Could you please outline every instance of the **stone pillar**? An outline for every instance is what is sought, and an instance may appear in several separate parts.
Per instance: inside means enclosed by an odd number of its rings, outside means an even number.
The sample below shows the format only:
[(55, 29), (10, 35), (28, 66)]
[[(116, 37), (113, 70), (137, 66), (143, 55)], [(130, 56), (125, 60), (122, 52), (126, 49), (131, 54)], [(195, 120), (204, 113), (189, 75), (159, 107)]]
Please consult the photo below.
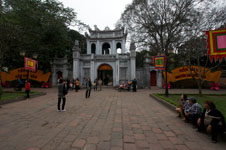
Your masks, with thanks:
[(87, 39), (87, 54), (91, 54), (91, 45), (89, 41)]
[(58, 85), (57, 84), (57, 80), (56, 71), (56, 67), (54, 63), (54, 62), (50, 65), (52, 65), (52, 86)]
[(135, 43), (133, 42), (131, 42), (130, 47), (130, 61), (131, 75), (131, 80), (135, 79), (136, 77), (136, 53), (135, 48), (136, 50)]
[(91, 54), (91, 57), (90, 68), (91, 66), (90, 71), (90, 77), (92, 84), (94, 82), (95, 78), (95, 65), (94, 58), (94, 54)]
[(100, 46), (100, 42), (101, 41), (97, 40), (96, 50), (96, 54), (101, 55), (102, 53)]
[(112, 54), (117, 54), (117, 52), (115, 40), (113, 40), (112, 43)]
[(122, 41), (122, 43), (121, 47), (122, 45), (121, 49), (121, 53), (125, 53), (125, 47), (126, 43), (124, 38)]
[(150, 81), (150, 70), (151, 72), (150, 67), (152, 61), (151, 58), (148, 53), (147, 53), (144, 58), (145, 58), (144, 63), (144, 79), (145, 83), (144, 81), (144, 87), (146, 87), (151, 88)]
[(79, 78), (79, 59), (75, 59), (73, 62), (73, 77), (74, 79)]
[(119, 86), (120, 70), (119, 60), (118, 55), (118, 54), (116, 54), (116, 72), (115, 70), (116, 74), (116, 80), (115, 84), (117, 84), (114, 86)]
[(81, 49), (79, 47), (79, 43), (76, 39), (75, 42), (75, 43), (72, 50), (73, 52), (73, 77), (74, 79), (79, 78), (79, 68), (80, 70), (79, 65), (80, 61), (79, 63), (80, 53)]
[(157, 72), (157, 87), (162, 88), (162, 72), (163, 71), (159, 70)]

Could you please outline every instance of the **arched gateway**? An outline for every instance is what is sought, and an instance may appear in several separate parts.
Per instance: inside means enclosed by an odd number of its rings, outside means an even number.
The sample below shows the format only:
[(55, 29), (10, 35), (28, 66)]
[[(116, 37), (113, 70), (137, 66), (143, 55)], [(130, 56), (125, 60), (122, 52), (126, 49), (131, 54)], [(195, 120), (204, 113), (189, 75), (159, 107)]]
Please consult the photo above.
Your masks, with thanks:
[(93, 83), (95, 79), (102, 78), (103, 84), (108, 85), (119, 86), (120, 83), (124, 81), (125, 82), (132, 80), (136, 78), (139, 87), (146, 87), (155, 86), (162, 87), (162, 75), (161, 71), (154, 69), (154, 67), (150, 65), (151, 60), (147, 54), (145, 61), (145, 67), (136, 69), (136, 50), (135, 43), (131, 42), (129, 50), (126, 50), (126, 40), (127, 34), (124, 29), (125, 28), (118, 27), (112, 30), (106, 27), (104, 30), (100, 30), (96, 26), (94, 30), (89, 29), (89, 34), (85, 33), (86, 38), (87, 50), (87, 54), (80, 54), (81, 50), (78, 42), (76, 40), (72, 50), (73, 52), (73, 65), (69, 64), (67, 57), (63, 58), (56, 58), (52, 64), (52, 71), (53, 69), (52, 77), (52, 81), (53, 85), (56, 85), (58, 76), (57, 71), (61, 71), (64, 79), (69, 79), (71, 80), (79, 78), (81, 84), (85, 84), (87, 79), (90, 78)]
[(107, 64), (103, 64), (101, 65), (100, 65), (97, 72), (98, 72), (98, 79), (101, 79), (102, 80), (104, 85), (112, 85), (113, 81), (113, 70), (111, 66)]
[[(92, 82), (96, 79), (102, 79), (104, 85), (109, 85), (118, 86), (122, 80), (130, 80), (135, 78), (136, 72), (136, 67), (135, 63), (136, 55), (135, 48), (133, 45), (130, 49), (131, 53), (127, 53), (125, 48), (126, 38), (127, 34), (124, 32), (124, 28), (118, 28), (111, 30), (106, 27), (105, 30), (99, 30), (96, 26), (95, 30), (89, 30), (90, 35), (86, 33), (87, 47), (87, 55), (80, 54), (80, 49), (77, 41), (73, 48), (73, 78), (79, 78), (81, 83), (88, 78), (90, 78)], [(121, 54), (117, 53), (117, 49), (121, 49)]]
[[(130, 54), (126, 48), (126, 39), (127, 33), (125, 33), (124, 28), (118, 28), (111, 30), (107, 27), (103, 30), (101, 30), (96, 27), (95, 26), (95, 30), (90, 29), (88, 33), (84, 34), (86, 35), (87, 50), (87, 54), (80, 54), (81, 50), (80, 50), (78, 41), (75, 41), (75, 44), (72, 49), (73, 53), (73, 66), (72, 71), (68, 71), (68, 73), (62, 70), (65, 79), (74, 79), (78, 78), (83, 85), (88, 77), (93, 83), (95, 79), (102, 78), (103, 84), (108, 85), (119, 86), (120, 82), (126, 80), (131, 80), (136, 78), (136, 54), (134, 46), (130, 47)], [(67, 61), (61, 63), (58, 61), (54, 61), (53, 66), (53, 70), (61, 70), (65, 68), (69, 70), (71, 68), (63, 66), (69, 63)], [(56, 84), (56, 77), (53, 77), (53, 83)], [(120, 49), (120, 54), (116, 51)]]

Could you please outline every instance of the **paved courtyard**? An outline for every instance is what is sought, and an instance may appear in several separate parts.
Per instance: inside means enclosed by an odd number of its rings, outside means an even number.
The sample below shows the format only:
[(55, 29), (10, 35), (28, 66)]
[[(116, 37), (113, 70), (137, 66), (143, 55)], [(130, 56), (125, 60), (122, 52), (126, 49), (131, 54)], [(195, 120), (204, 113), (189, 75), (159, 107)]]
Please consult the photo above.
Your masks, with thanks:
[[(90, 99), (85, 99), (85, 89), (78, 92), (70, 91), (67, 97), (66, 112), (57, 112), (57, 88), (49, 89), (37, 89), (47, 92), (47, 95), (35, 98), (25, 101), (18, 102), (5, 105), (0, 110), (0, 149), (3, 150), (164, 150), (168, 149), (181, 150), (226, 150), (226, 143), (221, 140), (216, 144), (211, 143), (211, 139), (210, 135), (198, 133), (191, 125), (184, 122), (176, 117), (176, 113), (170, 110), (150, 97), (148, 96), (152, 92), (164, 92), (163, 90), (153, 89), (149, 89), (139, 90), (135, 93), (131, 92), (118, 92), (114, 89), (106, 88), (101, 91), (92, 92)], [(181, 93), (185, 91), (181, 90), (173, 90), (169, 92), (174, 92)], [(186, 92), (194, 92), (194, 90), (186, 90)], [(205, 92), (209, 93), (209, 89)]]

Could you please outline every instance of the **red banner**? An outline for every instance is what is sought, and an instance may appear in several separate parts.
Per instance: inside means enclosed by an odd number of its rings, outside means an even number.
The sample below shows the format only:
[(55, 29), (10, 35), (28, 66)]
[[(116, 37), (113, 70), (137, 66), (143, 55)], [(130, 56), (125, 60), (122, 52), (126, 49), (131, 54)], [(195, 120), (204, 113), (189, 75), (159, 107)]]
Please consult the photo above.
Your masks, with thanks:
[(207, 44), (208, 51), (208, 55), (210, 56), (211, 63), (212, 62), (214, 58), (216, 62), (219, 59), (221, 62), (223, 58), (226, 58), (226, 29), (219, 29), (221, 30), (206, 31), (206, 35), (208, 36), (207, 39), (208, 46)]

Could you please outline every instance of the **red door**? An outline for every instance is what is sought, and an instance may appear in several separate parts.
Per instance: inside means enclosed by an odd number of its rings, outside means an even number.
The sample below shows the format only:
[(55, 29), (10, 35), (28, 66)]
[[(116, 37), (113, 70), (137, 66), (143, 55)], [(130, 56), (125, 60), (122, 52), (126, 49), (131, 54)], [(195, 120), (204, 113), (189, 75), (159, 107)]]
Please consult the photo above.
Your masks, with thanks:
[(156, 71), (151, 71), (150, 74), (150, 85), (152, 86), (156, 86)]

